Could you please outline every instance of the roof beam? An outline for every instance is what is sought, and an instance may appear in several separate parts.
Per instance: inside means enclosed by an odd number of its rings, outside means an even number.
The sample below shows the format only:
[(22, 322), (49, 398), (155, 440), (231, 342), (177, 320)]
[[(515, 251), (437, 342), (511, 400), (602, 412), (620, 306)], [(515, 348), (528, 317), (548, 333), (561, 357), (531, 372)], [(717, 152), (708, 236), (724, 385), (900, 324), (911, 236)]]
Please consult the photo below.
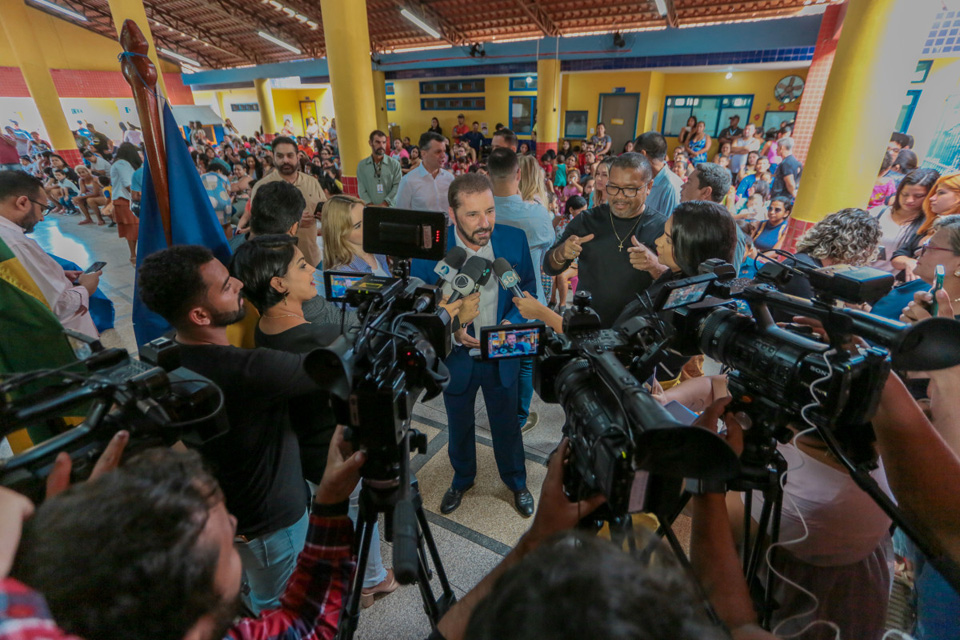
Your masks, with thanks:
[(226, 55), (253, 64), (258, 64), (260, 58), (231, 43), (227, 40), (206, 29), (183, 20), (156, 5), (143, 3), (148, 13), (148, 18), (160, 25), (180, 32), (188, 36), (204, 42)]
[(228, 0), (197, 0), (201, 5), (219, 10), (234, 19), (247, 20), (259, 29), (283, 38), (294, 43), (308, 56), (319, 57), (319, 48), (309, 46), (297, 35), (291, 31), (275, 23), (263, 19), (260, 15), (249, 9), (241, 3)]
[(679, 24), (676, 8), (674, 0), (665, 0), (665, 4), (667, 10), (665, 18), (667, 26), (673, 28), (677, 28)]
[(559, 35), (559, 30), (544, 8), (538, 0), (516, 0), (517, 3), (524, 12), (547, 37), (555, 37)]
[(401, 9), (406, 9), (432, 23), (441, 34), (442, 39), (455, 46), (466, 44), (468, 40), (465, 35), (454, 26), (443, 18), (433, 9), (429, 7), (421, 1), (416, 2), (401, 0), (394, 0), (397, 7)]

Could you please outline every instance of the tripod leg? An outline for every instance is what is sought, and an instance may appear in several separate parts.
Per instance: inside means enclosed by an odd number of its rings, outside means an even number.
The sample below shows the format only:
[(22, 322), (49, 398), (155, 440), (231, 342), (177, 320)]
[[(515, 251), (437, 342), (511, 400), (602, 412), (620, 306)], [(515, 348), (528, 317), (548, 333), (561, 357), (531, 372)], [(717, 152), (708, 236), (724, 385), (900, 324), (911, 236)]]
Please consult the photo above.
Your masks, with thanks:
[[(768, 570), (764, 591), (765, 595), (762, 609), (760, 613), (760, 620), (764, 628), (770, 628), (771, 621), (774, 608), (773, 593), (773, 582), (776, 578), (772, 570)], [(776, 485), (776, 490), (775, 503), (773, 511), (770, 539), (770, 544), (774, 545), (779, 541), (782, 507), (783, 493), (778, 482)], [(770, 560), (770, 565), (774, 565), (777, 549), (776, 547), (772, 547), (769, 554)]]
[(337, 640), (351, 640), (357, 628), (359, 622), (360, 604), (363, 586), (363, 578), (368, 560), (374, 522), (377, 516), (376, 512), (371, 513), (373, 519), (369, 519), (361, 501), (361, 506), (358, 521), (358, 529), (355, 536), (355, 543), (358, 548), (358, 557), (356, 570), (353, 579), (348, 600), (341, 616), (337, 636)]
[[(429, 553), (432, 565), (439, 581), (442, 593), (440, 599), (436, 600), (438, 615), (437, 622), (456, 601), (456, 596), (450, 585), (438, 551), (422, 505), (422, 500), (417, 496), (416, 509), (422, 540), (426, 544), (426, 548)], [(425, 572), (429, 570), (425, 554), (423, 554), (421, 545), (422, 566)], [(429, 595), (433, 600), (432, 590)], [(429, 588), (429, 577), (427, 584)]]
[(764, 502), (761, 510), (761, 514), (756, 538), (752, 542), (752, 547), (747, 547), (745, 542), (744, 552), (747, 556), (747, 568), (745, 574), (748, 585), (752, 585), (757, 576), (766, 535), (769, 529), (770, 520), (774, 504), (776, 500), (776, 495), (771, 495), (769, 490), (764, 490)]

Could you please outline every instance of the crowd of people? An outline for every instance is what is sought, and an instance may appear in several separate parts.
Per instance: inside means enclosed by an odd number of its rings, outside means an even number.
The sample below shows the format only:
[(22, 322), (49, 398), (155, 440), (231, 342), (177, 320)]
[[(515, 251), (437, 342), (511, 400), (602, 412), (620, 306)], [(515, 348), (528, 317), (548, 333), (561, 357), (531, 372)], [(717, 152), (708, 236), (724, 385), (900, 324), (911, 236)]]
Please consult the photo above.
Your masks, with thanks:
[[(731, 117), (712, 162), (706, 160), (713, 140), (692, 116), (673, 151), (659, 132), (645, 132), (616, 152), (602, 122), (592, 137), (539, 155), (500, 124), (489, 139), (461, 115), (448, 139), (436, 118), (415, 144), (378, 130), (369, 133), (370, 154), (355, 166), (359, 196), (345, 194), (335, 121), (309, 122), (304, 135), (241, 136), (227, 119), (224, 139), (212, 142), (198, 122), (186, 134), (203, 184), (234, 253), (223, 265), (204, 247), (176, 246), (143, 258), (137, 277), (141, 300), (175, 329), (183, 365), (216, 382), (223, 390), (230, 433), (190, 454), (155, 451), (47, 502), (27, 521), (20, 553), (0, 558), (3, 574), (13, 563), (15, 580), (1, 583), (22, 613), (0, 612), (0, 638), (3, 618), (53, 619), (65, 632), (89, 638), (119, 637), (144, 616), (159, 637), (332, 637), (354, 567), (349, 538), (356, 519), (363, 452), (347, 454), (326, 393), (305, 371), (305, 355), (342, 335), (341, 309), (323, 299), (323, 269), (389, 276), (392, 260), (363, 250), (363, 206), (447, 212), (447, 246), (484, 259), (506, 258), (517, 274), (522, 298), (490, 279), (474, 294), (443, 306), (459, 323), (446, 365), (451, 377), (444, 391), (452, 480), (439, 505), (443, 515), (457, 510), (477, 479), (476, 399), (482, 388), (498, 471), (520, 517), (535, 517), (530, 531), (499, 567), (445, 616), (434, 635), (450, 638), (599, 637), (593, 630), (648, 625), (653, 611), (675, 630), (660, 637), (717, 637), (681, 572), (620, 561), (606, 545), (579, 538), (576, 547), (546, 543), (551, 534), (571, 528), (602, 501), (569, 502), (562, 491), (565, 442), (550, 463), (538, 508), (527, 485), (523, 438), (540, 420), (531, 409), (534, 358), (489, 361), (473, 358), (482, 328), (538, 320), (562, 333), (564, 308), (575, 290), (588, 290), (603, 328), (614, 327), (669, 284), (696, 274), (702, 261), (719, 258), (749, 276), (763, 260), (778, 259), (803, 174), (789, 124), (769, 133)], [(880, 640), (896, 557), (916, 574), (920, 637), (956, 638), (960, 601), (909, 540), (890, 537), (891, 520), (859, 490), (821, 439), (797, 424), (795, 445), (780, 445), (789, 470), (781, 539), (804, 539), (777, 552), (774, 569), (807, 591), (777, 582), (775, 621), (787, 635), (818, 619), (831, 622), (844, 637)], [(960, 177), (922, 168), (908, 135), (893, 134), (870, 200), (827, 215), (800, 238), (793, 262), (808, 266), (872, 266), (894, 274), (899, 285), (871, 308), (878, 315), (913, 323), (929, 317), (934, 294), (939, 315), (951, 315), (960, 295)], [(41, 140), (30, 138), (18, 161), (0, 171), (0, 238), (25, 262), (63, 326), (86, 328), (85, 310), (97, 279), (49, 265), (27, 234), (48, 213), (83, 216), (78, 224), (116, 225), (135, 262), (142, 156), (135, 141), (105, 142), (87, 125), (88, 136), (77, 135), (85, 163), (71, 168)], [(958, 530), (928, 500), (952, 500), (942, 474), (960, 470), (960, 435), (953, 408), (960, 384), (956, 371), (889, 379), (875, 425), (882, 464), (873, 474), (886, 489), (946, 530)], [(734, 540), (745, 521), (743, 499), (736, 493), (694, 498), (691, 550), (695, 570), (719, 616), (736, 638), (773, 637), (758, 628), (739, 569)], [(710, 429), (722, 415), (729, 444), (740, 447), (738, 418), (725, 413), (725, 376), (703, 376), (702, 359), (670, 355), (659, 365), (652, 384), (657, 400), (684, 404)], [(134, 516), (141, 531), (166, 522), (169, 536), (120, 542), (136, 553), (64, 567), (69, 541), (129, 532)], [(376, 531), (361, 590), (365, 607), (399, 586), (381, 557)], [(0, 490), (0, 511), (16, 534), (31, 508)], [(146, 615), (158, 597), (137, 583), (166, 584), (168, 575), (181, 582), (162, 591), (164, 615)], [(86, 614), (130, 589), (143, 592), (102, 616)], [(261, 618), (236, 621), (241, 575), (249, 590), (244, 602)], [(434, 262), (414, 260), (411, 275), (434, 282)], [(786, 291), (805, 298), (814, 294), (808, 279), (797, 275)], [(560, 605), (587, 614), (556, 617), (547, 613)], [(46, 596), (51, 614), (43, 613), (30, 587)], [(245, 326), (243, 348), (229, 332)]]

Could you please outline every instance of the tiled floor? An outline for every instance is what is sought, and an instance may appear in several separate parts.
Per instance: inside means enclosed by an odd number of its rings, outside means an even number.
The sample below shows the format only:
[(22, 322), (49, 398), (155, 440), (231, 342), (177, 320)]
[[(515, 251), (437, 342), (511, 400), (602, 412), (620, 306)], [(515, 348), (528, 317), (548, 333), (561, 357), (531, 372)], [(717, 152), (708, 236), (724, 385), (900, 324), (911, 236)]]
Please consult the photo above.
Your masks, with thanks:
[[(467, 493), (460, 508), (448, 517), (439, 514), (439, 503), (453, 476), (447, 457), (446, 415), (441, 397), (416, 406), (414, 427), (426, 433), (430, 442), (427, 455), (414, 454), (411, 466), (418, 478), (428, 520), (451, 584), (458, 597), (462, 596), (493, 568), (527, 529), (531, 521), (520, 516), (513, 507), (512, 496), (497, 476), (484, 402), (477, 402), (478, 476), (476, 486)], [(37, 227), (34, 236), (45, 249), (85, 267), (98, 259), (106, 261), (100, 286), (116, 305), (116, 335), (108, 339), (134, 352), (136, 345), (132, 328), (131, 310), (135, 269), (129, 264), (126, 244), (113, 229), (91, 225), (77, 226), (78, 217), (51, 216)], [(417, 586), (405, 586), (362, 612), (356, 639), (389, 637), (399, 640), (424, 638), (430, 633)], [(529, 490), (538, 498), (545, 473), (546, 458), (560, 440), (564, 411), (557, 405), (546, 405), (535, 396), (530, 409), (539, 414), (539, 425), (524, 436)], [(682, 540), (688, 537), (688, 523), (678, 521), (676, 529)], [(389, 566), (392, 553), (391, 545), (382, 540), (383, 557)], [(434, 592), (440, 592), (433, 579)]]

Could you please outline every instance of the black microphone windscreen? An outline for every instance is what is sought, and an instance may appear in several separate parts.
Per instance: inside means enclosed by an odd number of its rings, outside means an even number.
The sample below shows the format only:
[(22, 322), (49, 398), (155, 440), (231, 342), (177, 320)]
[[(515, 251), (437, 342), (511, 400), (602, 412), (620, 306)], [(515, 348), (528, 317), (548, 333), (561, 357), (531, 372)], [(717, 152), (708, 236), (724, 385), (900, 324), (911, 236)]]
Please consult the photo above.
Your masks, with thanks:
[(506, 273), (513, 270), (509, 262), (504, 257), (500, 257), (495, 259), (493, 263), (493, 269), (496, 273), (498, 277), (502, 277)]
[(468, 259), (460, 271), (460, 273), (471, 278), (475, 282), (482, 276), (483, 272), (487, 269), (488, 261), (478, 256), (473, 256)]
[(463, 265), (467, 258), (466, 250), (461, 247), (455, 245), (448, 253), (443, 260), (453, 268), (459, 270)]

